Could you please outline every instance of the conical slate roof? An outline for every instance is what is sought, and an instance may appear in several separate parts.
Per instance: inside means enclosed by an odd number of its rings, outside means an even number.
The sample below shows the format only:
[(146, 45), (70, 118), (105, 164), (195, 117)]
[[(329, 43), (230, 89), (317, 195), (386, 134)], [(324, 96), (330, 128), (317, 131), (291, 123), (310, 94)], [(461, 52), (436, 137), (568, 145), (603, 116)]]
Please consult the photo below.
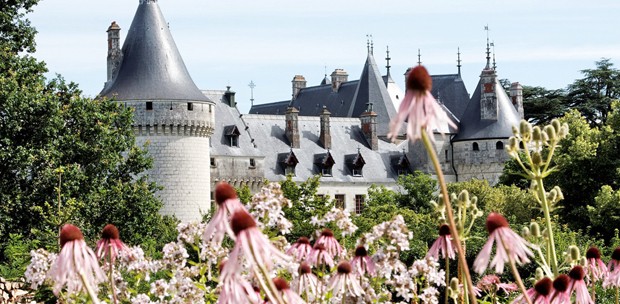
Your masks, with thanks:
[(207, 97), (201, 93), (191, 78), (173, 39), (163, 15), (156, 1), (147, 1), (141, 0), (122, 48), (123, 59), (116, 76), (101, 92), (100, 96), (122, 100), (171, 100), (210, 101)]
[(458, 133), (453, 139), (453, 141), (461, 141), (483, 139), (491, 139), (508, 138), (512, 135), (512, 126), (518, 125), (520, 121), (520, 117), (508, 96), (499, 82), (495, 77), (494, 90), (496, 94), (498, 109), (497, 120), (485, 120), (481, 119), (481, 103), (482, 79), (480, 80), (472, 97), (460, 120)]

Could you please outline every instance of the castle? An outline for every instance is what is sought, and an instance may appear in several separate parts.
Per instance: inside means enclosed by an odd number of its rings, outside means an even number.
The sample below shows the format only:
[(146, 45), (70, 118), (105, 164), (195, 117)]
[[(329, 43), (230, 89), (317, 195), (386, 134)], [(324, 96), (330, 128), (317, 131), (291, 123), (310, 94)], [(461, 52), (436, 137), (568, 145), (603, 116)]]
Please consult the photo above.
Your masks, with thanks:
[[(433, 174), (428, 157), (420, 142), (411, 143), (402, 133), (397, 142), (387, 140), (389, 125), (404, 94), (390, 74), (389, 55), (386, 75), (381, 74), (370, 47), (359, 80), (349, 80), (346, 70), (337, 69), (316, 86), (308, 86), (304, 76), (293, 76), (291, 100), (252, 106), (249, 114), (241, 114), (236, 107), (235, 92), (229, 87), (224, 90), (199, 90), (188, 73), (156, 0), (141, 0), (122, 48), (120, 48), (120, 27), (113, 22), (108, 29), (108, 78), (99, 96), (113, 98), (134, 110), (134, 130), (139, 144), (146, 143), (155, 165), (147, 174), (165, 188), (158, 193), (166, 205), (161, 212), (175, 215), (183, 221), (201, 218), (201, 214), (209, 210), (215, 183), (226, 181), (237, 187), (246, 185), (256, 192), (266, 180), (279, 181), (290, 175), (297, 183), (320, 173), (319, 194), (331, 196), (341, 206), (359, 212), (363, 209), (368, 187), (373, 184), (396, 188), (397, 176), (419, 170)], [(470, 97), (461, 78), (459, 65), (458, 74), (433, 75), (433, 94), (458, 128), (444, 127), (434, 133), (435, 149), (440, 158), (443, 172), (449, 181), (462, 181), (477, 178), (496, 182), (508, 157), (504, 149), (515, 125), (523, 115), (522, 90), (518, 83), (512, 83), (509, 97), (499, 82), (495, 68), (490, 65), (489, 47), (487, 42), (487, 64), (482, 70), (479, 83)]]

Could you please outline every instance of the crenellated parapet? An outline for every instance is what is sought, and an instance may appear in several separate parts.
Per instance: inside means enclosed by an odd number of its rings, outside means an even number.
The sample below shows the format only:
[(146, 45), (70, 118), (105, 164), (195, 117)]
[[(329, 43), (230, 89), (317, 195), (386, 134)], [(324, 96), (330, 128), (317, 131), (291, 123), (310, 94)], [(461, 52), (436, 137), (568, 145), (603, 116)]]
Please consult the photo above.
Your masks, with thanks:
[(209, 137), (213, 134), (214, 124), (214, 103), (201, 101), (197, 102), (179, 101), (142, 101), (130, 101), (124, 102), (125, 106), (133, 108), (134, 114), (134, 119), (133, 128), (136, 136), (180, 136), (203, 137)]

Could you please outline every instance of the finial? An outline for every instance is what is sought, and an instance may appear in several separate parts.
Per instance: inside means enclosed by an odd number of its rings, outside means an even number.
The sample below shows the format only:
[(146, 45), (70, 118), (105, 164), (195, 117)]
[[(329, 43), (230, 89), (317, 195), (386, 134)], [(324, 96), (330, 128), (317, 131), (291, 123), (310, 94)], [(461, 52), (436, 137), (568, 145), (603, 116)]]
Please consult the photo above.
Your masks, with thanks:
[(496, 67), (495, 52), (494, 42), (490, 42), (492, 43), (490, 44), (492, 48), (493, 56), (493, 70), (496, 71), (497, 65)]
[(369, 55), (370, 53), (370, 35), (368, 34), (366, 35), (367, 39), (367, 51)]
[(254, 82), (251, 79), (251, 82), (247, 85), (250, 87), (251, 91), (251, 97), (250, 102), (251, 100), (251, 106), (253, 106), (254, 97), (253, 96), (253, 91), (256, 86)]
[(327, 67), (328, 66), (324, 65), (324, 76), (327, 77)]
[(386, 58), (386, 64), (387, 74), (389, 77), (390, 73), (390, 67), (391, 69), (390, 62), (391, 59), (389, 53), (389, 46), (386, 46), (386, 52), (387, 54), (385, 60)]
[(358, 144), (357, 151), (359, 155), (360, 153), (360, 147)]
[(458, 47), (457, 50), (457, 64), (458, 74), (460, 77), (461, 73), (461, 60), (460, 55), (461, 55), (460, 51), (460, 47)]
[(420, 49), (418, 49), (418, 63), (417, 61), (418, 65), (421, 65), (422, 61), (421, 63), (421, 56)]
[(367, 108), (367, 112), (372, 112), (373, 110), (373, 104), (372, 102), (368, 102), (367, 104), (366, 102)]
[(490, 51), (489, 34), (490, 29), (489, 31), (488, 23), (484, 28), (487, 33), (487, 45), (486, 58), (487, 60), (486, 69), (490, 69)]
[(374, 55), (374, 41), (371, 33), (370, 37), (370, 41), (371, 45), (370, 52), (371, 55)]

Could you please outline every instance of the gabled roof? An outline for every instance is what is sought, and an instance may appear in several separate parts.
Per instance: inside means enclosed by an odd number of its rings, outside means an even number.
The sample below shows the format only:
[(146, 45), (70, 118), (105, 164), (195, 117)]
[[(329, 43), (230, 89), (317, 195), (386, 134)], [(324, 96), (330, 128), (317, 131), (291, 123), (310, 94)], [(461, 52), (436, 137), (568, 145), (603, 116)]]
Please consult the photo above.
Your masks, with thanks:
[(518, 125), (520, 121), (519, 115), (513, 104), (496, 77), (495, 79), (494, 88), (497, 100), (498, 111), (497, 120), (481, 120), (481, 106), (480, 102), (481, 96), (482, 78), (479, 82), (467, 107), (460, 120), (458, 133), (453, 139), (453, 141), (459, 141), (483, 139), (508, 138), (512, 135), (512, 126)]
[(335, 164), (335, 160), (334, 159), (329, 151), (325, 152), (327, 153), (323, 153), (317, 154), (315, 156), (315, 161), (314, 163), (323, 167), (327, 167), (330, 168)]
[(436, 99), (445, 105), (456, 118), (460, 119), (468, 105), (470, 98), (464, 83), (459, 74), (449, 74), (447, 75), (432, 75), (431, 77), (433, 82), (431, 93)]
[(116, 77), (101, 91), (100, 96), (122, 100), (170, 100), (209, 101), (201, 92), (192, 80), (180, 55), (164, 18), (156, 1), (141, 1), (138, 7), (122, 48), (122, 59)]

